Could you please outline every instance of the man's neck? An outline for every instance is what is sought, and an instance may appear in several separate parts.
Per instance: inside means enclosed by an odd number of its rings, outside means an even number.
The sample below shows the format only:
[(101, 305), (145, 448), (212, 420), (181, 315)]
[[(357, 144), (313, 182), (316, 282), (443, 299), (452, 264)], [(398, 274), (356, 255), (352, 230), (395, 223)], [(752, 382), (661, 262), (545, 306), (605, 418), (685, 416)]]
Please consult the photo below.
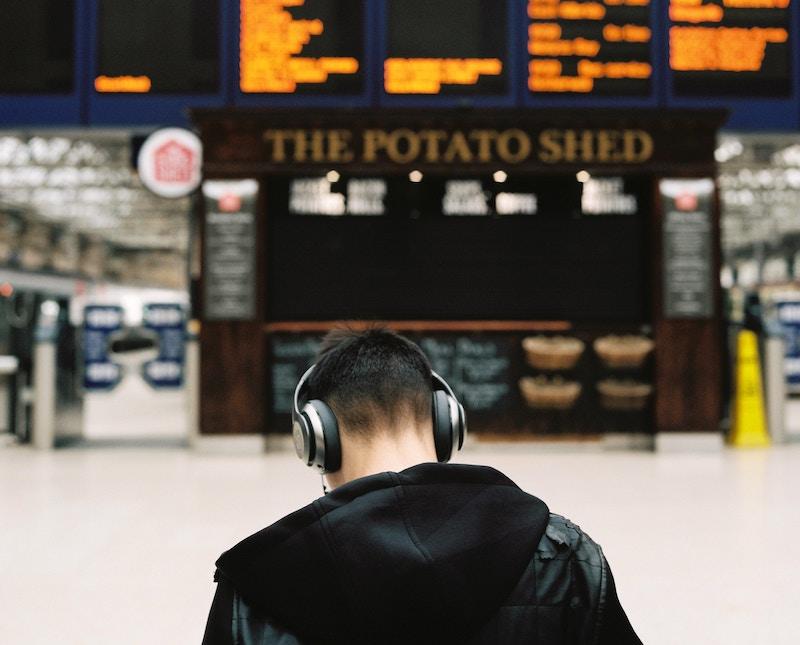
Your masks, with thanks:
[(329, 488), (335, 488), (355, 479), (387, 471), (396, 472), (425, 462), (436, 462), (436, 455), (432, 432), (412, 425), (407, 427), (382, 429), (367, 439), (341, 431), (342, 455), (342, 467), (338, 472), (325, 475)]

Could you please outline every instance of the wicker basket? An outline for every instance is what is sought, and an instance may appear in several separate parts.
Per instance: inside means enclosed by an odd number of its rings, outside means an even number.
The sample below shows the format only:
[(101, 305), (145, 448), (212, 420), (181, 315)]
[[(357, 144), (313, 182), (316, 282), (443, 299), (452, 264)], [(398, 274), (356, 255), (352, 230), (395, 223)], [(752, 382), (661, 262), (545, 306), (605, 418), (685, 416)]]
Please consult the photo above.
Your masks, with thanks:
[(596, 339), (593, 344), (594, 350), (606, 365), (611, 368), (637, 368), (643, 365), (647, 357), (654, 350), (654, 342), (647, 337), (634, 335), (610, 335)]
[(601, 405), (605, 408), (611, 410), (638, 411), (644, 409), (654, 388), (649, 384), (630, 380), (605, 379), (597, 383), (597, 388), (601, 396)]
[(558, 376), (551, 379), (544, 376), (524, 377), (519, 382), (520, 391), (528, 406), (532, 408), (565, 410), (573, 407), (581, 394), (582, 388), (580, 383), (572, 381), (565, 381)]
[(585, 343), (577, 338), (558, 336), (551, 337), (543, 336), (526, 337), (522, 343), (528, 364), (536, 369), (545, 370), (568, 370), (574, 367), (585, 350)]

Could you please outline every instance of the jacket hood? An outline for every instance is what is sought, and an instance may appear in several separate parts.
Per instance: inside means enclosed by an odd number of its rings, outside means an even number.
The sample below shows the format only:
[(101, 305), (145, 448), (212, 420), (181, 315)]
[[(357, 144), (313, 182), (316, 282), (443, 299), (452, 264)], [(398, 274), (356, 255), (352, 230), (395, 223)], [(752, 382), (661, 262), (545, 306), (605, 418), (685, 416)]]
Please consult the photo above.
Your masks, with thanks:
[(492, 468), (466, 465), (422, 464), (398, 473), (387, 472), (355, 480), (246, 539), (222, 555), (217, 562), (218, 574), (229, 580), (249, 606), (300, 637), (311, 640), (384, 643), (399, 642), (454, 642), (474, 632), (492, 615), (511, 592), (531, 560), (548, 523), (549, 511), (542, 501), (521, 491), (511, 480)]

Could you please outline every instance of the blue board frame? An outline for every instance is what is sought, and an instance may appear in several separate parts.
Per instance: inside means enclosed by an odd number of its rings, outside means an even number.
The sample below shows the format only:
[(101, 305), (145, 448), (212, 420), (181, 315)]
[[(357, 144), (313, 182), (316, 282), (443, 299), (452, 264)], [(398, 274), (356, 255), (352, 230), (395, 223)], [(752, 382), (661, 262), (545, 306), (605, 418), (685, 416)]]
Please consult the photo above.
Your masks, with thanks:
[(97, 72), (99, 36), (99, 0), (83, 0), (88, 3), (87, 29), (86, 40), (89, 44), (87, 62), (85, 66), (88, 121), (94, 125), (177, 125), (188, 126), (190, 121), (188, 110), (195, 107), (221, 107), (230, 102), (228, 93), (230, 69), (230, 51), (233, 47), (233, 42), (230, 38), (228, 0), (219, 0), (219, 85), (216, 93), (188, 94), (104, 94), (95, 91), (93, 80)]
[(508, 70), (508, 91), (504, 94), (492, 96), (424, 95), (403, 95), (387, 94), (384, 90), (384, 78), (383, 69), (386, 56), (388, 37), (388, 0), (372, 0), (378, 9), (377, 21), (379, 41), (373, 66), (377, 84), (379, 106), (387, 107), (450, 107), (461, 108), (484, 107), (511, 107), (519, 105), (520, 97), (520, 90), (518, 81), (520, 72), (520, 9), (524, 7), (525, 0), (507, 0), (507, 44), (506, 59)]
[[(800, 110), (798, 80), (800, 76), (800, 51), (798, 47), (798, 28), (800, 24), (798, 6), (798, 0), (792, 0), (790, 4), (790, 20), (789, 24), (791, 76), (792, 89), (790, 98), (768, 99), (705, 96), (679, 97), (673, 92), (672, 73), (666, 59), (668, 54), (666, 46), (664, 65), (666, 72), (662, 83), (665, 93), (665, 106), (671, 108), (728, 108), (731, 114), (723, 127), (734, 130), (784, 130), (797, 129), (800, 124)], [(668, 35), (670, 24), (668, 17), (668, 0), (658, 0), (662, 5), (662, 15), (664, 19), (661, 27), (663, 42), (668, 45)]]
[(663, 32), (659, 27), (659, 8), (660, 0), (651, 0), (649, 5), (651, 29), (650, 58), (652, 67), (651, 90), (649, 96), (607, 96), (585, 95), (565, 93), (561, 95), (547, 94), (535, 94), (528, 89), (528, 27), (527, 0), (523, 0), (522, 17), (524, 28), (522, 48), (524, 62), (518, 83), (523, 96), (522, 102), (525, 107), (547, 108), (556, 107), (572, 107), (633, 108), (640, 107), (653, 108), (663, 105), (664, 69), (666, 62), (666, 48), (664, 47)]
[(363, 92), (356, 94), (295, 94), (245, 93), (240, 90), (239, 83), (240, 70), (239, 51), (240, 46), (239, 37), (239, 0), (222, 0), (229, 3), (229, 11), (233, 12), (231, 38), (230, 42), (234, 43), (234, 51), (230, 66), (232, 79), (231, 91), (234, 105), (245, 107), (305, 107), (309, 108), (330, 107), (350, 108), (374, 106), (375, 102), (376, 78), (375, 66), (378, 38), (374, 27), (377, 23), (377, 2), (373, 0), (362, 0), (365, 38), (363, 67), (365, 71)]
[(86, 6), (87, 0), (75, 0), (74, 31), (74, 82), (72, 92), (64, 94), (0, 94), (0, 127), (39, 125), (51, 126), (66, 125), (75, 125), (85, 122), (85, 113), (83, 99), (86, 82), (86, 50), (88, 43), (85, 32), (87, 13)]

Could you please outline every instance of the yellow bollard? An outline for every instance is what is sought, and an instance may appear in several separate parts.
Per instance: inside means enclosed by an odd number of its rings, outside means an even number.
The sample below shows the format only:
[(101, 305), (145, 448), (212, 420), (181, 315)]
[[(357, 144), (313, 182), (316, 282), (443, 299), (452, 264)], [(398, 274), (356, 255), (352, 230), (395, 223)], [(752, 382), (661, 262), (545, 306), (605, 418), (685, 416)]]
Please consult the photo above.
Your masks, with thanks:
[(731, 445), (738, 447), (761, 447), (770, 445), (770, 439), (768, 434), (757, 334), (749, 330), (740, 331), (737, 338), (736, 383), (733, 426), (730, 438)]

